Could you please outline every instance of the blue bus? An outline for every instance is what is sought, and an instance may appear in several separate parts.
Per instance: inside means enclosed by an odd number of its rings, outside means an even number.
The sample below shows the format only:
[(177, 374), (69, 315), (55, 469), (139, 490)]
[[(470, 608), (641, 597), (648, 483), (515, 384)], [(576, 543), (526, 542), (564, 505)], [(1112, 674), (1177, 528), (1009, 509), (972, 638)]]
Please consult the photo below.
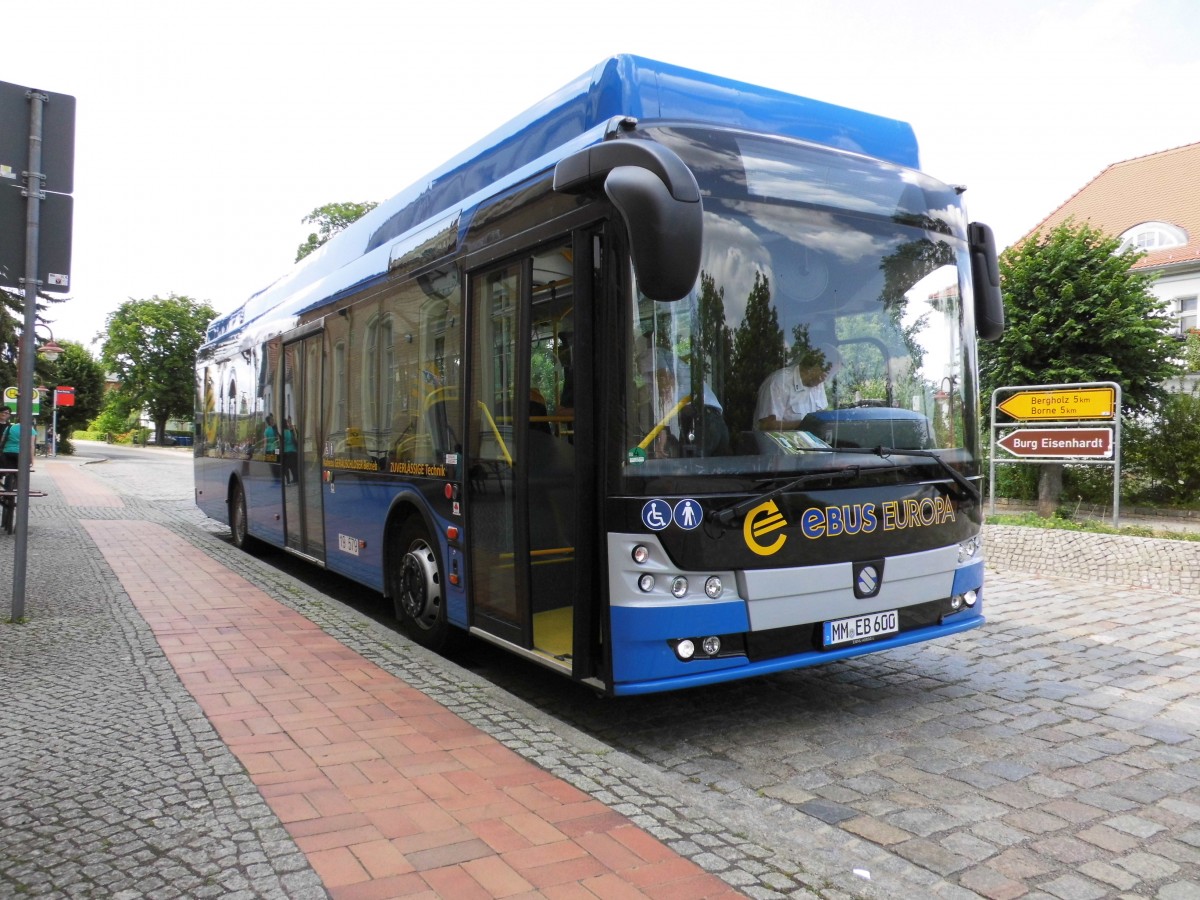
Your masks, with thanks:
[(467, 631), (609, 695), (629, 695), (711, 684), (837, 660), (955, 634), (984, 623), (976, 347), (1004, 329), (992, 231), (966, 219), (960, 189), (921, 173), (914, 131), (903, 122), (633, 56), (608, 59), (351, 225), (241, 307), (211, 323), (196, 367), (195, 490), (202, 511), (229, 524), (236, 545), (273, 544), (383, 594), (411, 639), (434, 650)]

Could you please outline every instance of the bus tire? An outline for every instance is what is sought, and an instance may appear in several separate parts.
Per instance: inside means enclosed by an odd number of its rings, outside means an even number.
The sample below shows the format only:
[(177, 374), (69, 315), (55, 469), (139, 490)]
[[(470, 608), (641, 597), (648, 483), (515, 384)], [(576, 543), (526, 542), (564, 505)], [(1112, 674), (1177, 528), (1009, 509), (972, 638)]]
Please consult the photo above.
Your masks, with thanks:
[(240, 481), (235, 481), (229, 503), (229, 524), (231, 531), (233, 544), (238, 548), (247, 552), (253, 547), (254, 539), (248, 535), (248, 515), (244, 487)]
[(401, 528), (395, 544), (393, 596), (396, 617), (409, 637), (422, 646), (435, 651), (444, 650), (449, 637), (450, 627), (447, 616), (443, 574), (436, 547), (419, 521), (411, 520)]

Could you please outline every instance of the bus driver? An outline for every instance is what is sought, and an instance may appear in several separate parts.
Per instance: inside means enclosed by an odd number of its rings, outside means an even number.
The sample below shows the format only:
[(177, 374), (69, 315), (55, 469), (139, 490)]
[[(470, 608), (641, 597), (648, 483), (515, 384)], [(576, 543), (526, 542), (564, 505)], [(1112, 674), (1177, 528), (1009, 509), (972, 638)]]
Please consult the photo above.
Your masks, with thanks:
[(841, 356), (832, 344), (819, 344), (802, 350), (795, 362), (779, 369), (766, 378), (759, 390), (755, 414), (756, 429), (764, 431), (777, 431), (796, 430), (807, 414), (828, 408), (825, 382), (836, 375), (841, 366)]

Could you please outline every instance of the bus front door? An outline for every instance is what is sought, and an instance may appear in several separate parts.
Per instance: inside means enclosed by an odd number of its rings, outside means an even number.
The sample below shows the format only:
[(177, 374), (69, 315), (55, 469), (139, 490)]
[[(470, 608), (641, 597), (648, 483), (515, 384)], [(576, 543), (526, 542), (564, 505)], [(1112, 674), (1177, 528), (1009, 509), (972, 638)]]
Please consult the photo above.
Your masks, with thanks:
[(575, 523), (579, 486), (575, 468), (575, 437), (570, 348), (575, 313), (572, 256), (569, 245), (558, 245), (478, 274), (471, 278), (472, 358), (469, 394), (470, 450), (467, 503), (472, 625), (534, 654), (543, 661), (572, 671), (575, 604)]
[(282, 488), (284, 492), (285, 545), (288, 550), (318, 562), (325, 562), (321, 468), (320, 405), (321, 401), (323, 334), (317, 333), (284, 345), (281, 435)]

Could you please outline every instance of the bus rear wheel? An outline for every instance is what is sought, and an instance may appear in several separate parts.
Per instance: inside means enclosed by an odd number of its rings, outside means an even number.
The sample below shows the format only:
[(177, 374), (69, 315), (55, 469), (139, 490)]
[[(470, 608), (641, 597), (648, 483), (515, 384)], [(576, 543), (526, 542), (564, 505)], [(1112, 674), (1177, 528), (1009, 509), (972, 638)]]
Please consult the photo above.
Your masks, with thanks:
[(436, 651), (443, 649), (448, 639), (450, 627), (447, 618), (442, 573), (436, 548), (420, 525), (409, 523), (403, 527), (395, 546), (394, 604), (396, 616), (409, 636), (420, 645)]

